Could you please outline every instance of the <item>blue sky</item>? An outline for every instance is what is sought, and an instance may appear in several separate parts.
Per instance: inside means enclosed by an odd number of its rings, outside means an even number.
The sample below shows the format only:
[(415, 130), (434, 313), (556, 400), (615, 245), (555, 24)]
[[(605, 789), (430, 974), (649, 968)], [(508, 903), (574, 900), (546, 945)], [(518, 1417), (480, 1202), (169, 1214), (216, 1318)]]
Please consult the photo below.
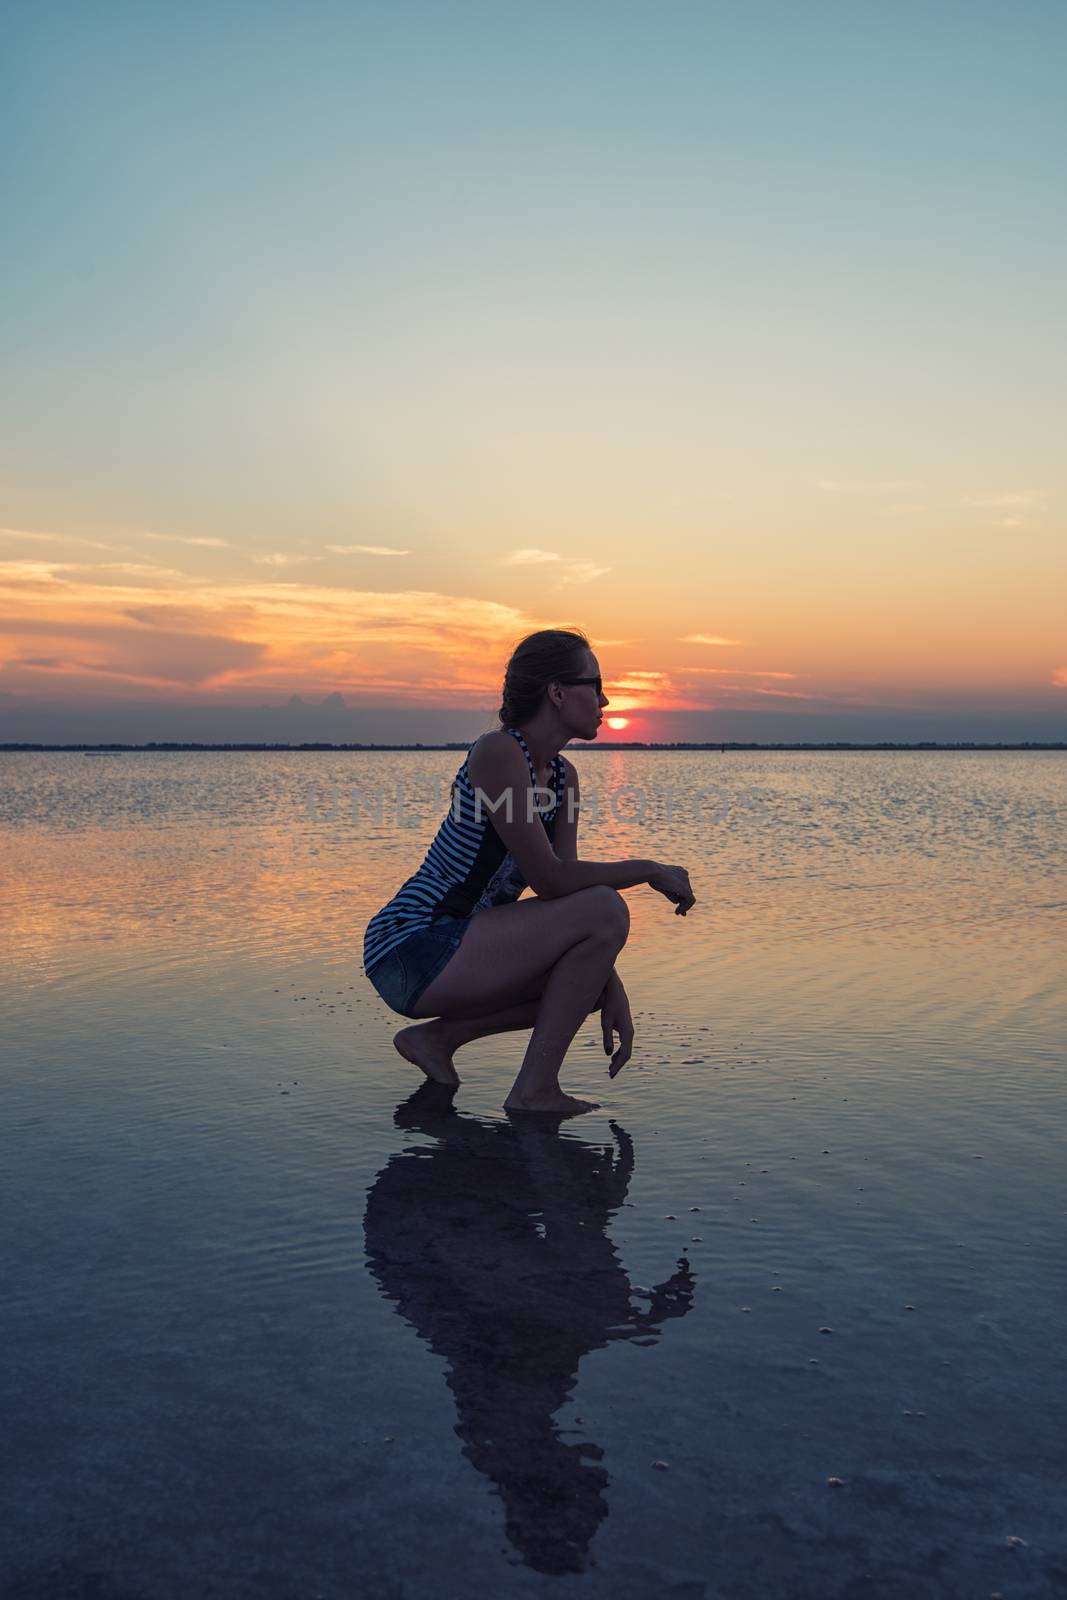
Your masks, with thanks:
[[(1055, 5), (188, 4), (22, 7), (8, 18), (3, 120), (7, 233), (0, 472), (0, 559), (12, 562), (2, 608), (41, 622), (40, 640), (1, 646), (0, 708), (83, 707), (132, 699), (257, 702), (338, 692), (369, 711), (433, 703), (454, 653), (404, 630), (422, 595), (483, 609), (477, 647), (491, 676), (516, 628), (566, 620), (587, 624), (615, 674), (663, 672), (663, 704), (714, 735), (721, 706), (681, 678), (687, 633), (719, 630), (752, 643), (745, 667), (797, 674), (797, 716), (850, 717), (857, 702), (895, 718), (932, 695), (948, 717), (996, 695), (1015, 719), (1063, 737), (1063, 456), (1064, 66), (1067, 7)], [(249, 579), (352, 596), (353, 638), (365, 596), (374, 596), (378, 652), (319, 654), (241, 627), (265, 614)], [(256, 639), (260, 676), (153, 672), (121, 649), (118, 569), (137, 609), (165, 604), (191, 638)], [(70, 618), (108, 632), (104, 657), (58, 649), (54, 636)], [(34, 596), (49, 583), (58, 608), (45, 620)], [(550, 554), (539, 571), (511, 558), (533, 548)]]

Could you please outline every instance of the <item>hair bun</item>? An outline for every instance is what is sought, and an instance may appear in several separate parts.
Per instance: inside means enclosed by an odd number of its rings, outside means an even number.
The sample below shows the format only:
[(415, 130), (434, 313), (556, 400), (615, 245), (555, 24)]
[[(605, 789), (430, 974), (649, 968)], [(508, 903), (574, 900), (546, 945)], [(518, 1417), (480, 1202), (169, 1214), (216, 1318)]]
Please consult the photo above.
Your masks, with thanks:
[(499, 719), (503, 726), (520, 726), (537, 712), (548, 684), (553, 680), (577, 675), (585, 652), (589, 647), (586, 635), (577, 629), (539, 630), (526, 637), (514, 649), (505, 671)]

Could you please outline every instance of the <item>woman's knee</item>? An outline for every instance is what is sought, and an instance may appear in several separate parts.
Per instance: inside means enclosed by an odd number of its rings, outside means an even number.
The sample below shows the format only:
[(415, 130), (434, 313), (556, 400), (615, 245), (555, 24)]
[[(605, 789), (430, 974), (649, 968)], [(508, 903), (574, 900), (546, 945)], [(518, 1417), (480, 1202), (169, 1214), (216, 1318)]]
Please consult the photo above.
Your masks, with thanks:
[(586, 892), (592, 912), (593, 932), (620, 945), (626, 942), (630, 924), (630, 912), (626, 901), (619, 891), (607, 885), (591, 886)]

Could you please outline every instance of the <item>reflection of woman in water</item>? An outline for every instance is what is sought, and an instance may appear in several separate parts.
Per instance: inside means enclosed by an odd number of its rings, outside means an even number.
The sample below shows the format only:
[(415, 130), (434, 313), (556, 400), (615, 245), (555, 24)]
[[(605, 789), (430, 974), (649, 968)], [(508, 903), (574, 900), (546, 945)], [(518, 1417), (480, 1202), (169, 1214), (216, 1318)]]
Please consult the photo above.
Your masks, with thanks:
[[(694, 1281), (684, 1256), (669, 1279), (651, 1290), (633, 1291), (605, 1230), (626, 1196), (634, 1165), (632, 1141), (613, 1120), (614, 1146), (602, 1147), (558, 1135), (559, 1118), (488, 1123), (453, 1113), (454, 1090), (428, 1082), (398, 1110), (395, 1120), (436, 1140), (392, 1156), (370, 1190), (364, 1219), (368, 1263), (383, 1292), (446, 1366), (446, 1378), (456, 1404), (463, 1455), (492, 1481), (504, 1502), (508, 1536), (530, 1566), (547, 1574), (580, 1571), (591, 1539), (607, 1512), (603, 1450), (593, 1442), (567, 1442), (552, 1418), (574, 1389), (581, 1357), (618, 1339), (656, 1343), (662, 1323), (691, 1309)], [(634, 1294), (647, 1300), (640, 1310), (631, 1303)]]
[[(519, 1111), (580, 1111), (589, 1107), (560, 1090), (559, 1072), (568, 1047), (586, 1016), (599, 1009), (612, 1078), (631, 1054), (633, 1031), (629, 1002), (614, 963), (628, 936), (629, 912), (619, 890), (648, 883), (685, 915), (695, 901), (686, 869), (646, 859), (594, 862), (577, 859), (578, 785), (577, 769), (559, 753), (570, 739), (595, 740), (606, 704), (598, 661), (579, 631), (547, 630), (530, 635), (515, 648), (506, 670), (498, 729), (477, 739), (453, 782), (451, 807), (418, 870), (368, 923), (364, 943), (364, 970), (384, 1000), (403, 1016), (432, 1019), (396, 1034), (398, 1051), (440, 1083), (459, 1084), (452, 1057), (459, 1046), (490, 1034), (529, 1027), (534, 1031), (505, 1107)], [(517, 898), (528, 884), (534, 896)]]

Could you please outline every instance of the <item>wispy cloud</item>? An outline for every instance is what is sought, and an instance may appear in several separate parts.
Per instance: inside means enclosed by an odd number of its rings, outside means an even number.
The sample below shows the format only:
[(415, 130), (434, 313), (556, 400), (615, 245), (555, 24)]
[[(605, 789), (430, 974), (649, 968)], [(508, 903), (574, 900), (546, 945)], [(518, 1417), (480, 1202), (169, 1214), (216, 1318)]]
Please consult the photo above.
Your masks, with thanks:
[(560, 562), (564, 559), (559, 553), (526, 547), (515, 549), (502, 559), (502, 564), (514, 566), (535, 565)]
[(719, 675), (733, 677), (751, 677), (772, 679), (791, 680), (796, 678), (797, 674), (789, 672), (765, 670), (698, 666), (682, 666), (678, 670), (682, 672), (689, 672), (707, 675)]
[(310, 555), (295, 555), (289, 552), (273, 551), (254, 556), (254, 564), (279, 569), (314, 563), (323, 558)]
[(564, 571), (560, 581), (561, 585), (588, 583), (610, 572), (612, 568), (597, 566), (594, 562), (578, 561), (568, 565)]
[(5, 580), (18, 585), (50, 585), (60, 582), (60, 574), (82, 570), (78, 564), (44, 559), (23, 558), (0, 563), (0, 593)]
[(1017, 490), (993, 495), (964, 497), (961, 503), (967, 507), (989, 510), (1030, 510), (1037, 511), (1046, 509), (1046, 495), (1040, 490)]
[(663, 671), (647, 670), (631, 670), (612, 680), (612, 688), (617, 689), (637, 690), (665, 686), (670, 682), (669, 674)]
[[(43, 674), (77, 678), (86, 674), (154, 686), (206, 687), (234, 669), (252, 667), (268, 647), (264, 644), (206, 632), (194, 633), (128, 628), (112, 620), (51, 622), (37, 617), (0, 621), (0, 636), (5, 637), (7, 658), (0, 679), (20, 687), (40, 687)], [(48, 648), (48, 655), (38, 654), (42, 644)], [(29, 682), (21, 669), (32, 669)], [(20, 653), (22, 639), (26, 639), (25, 654)]]
[(174, 543), (190, 547), (219, 548), (230, 548), (229, 542), (223, 539), (205, 536), (187, 536), (164, 534), (142, 531), (123, 536), (129, 543), (118, 544), (91, 539), (55, 531), (46, 531), (0, 528), (0, 539), (11, 539), (44, 543), (53, 543), (107, 553), (126, 553), (141, 540)]
[(24, 541), (58, 543), (105, 552), (120, 553), (125, 547), (57, 532), (6, 528), (0, 528), (0, 539), (4, 538)]
[(633, 712), (706, 709), (702, 702), (688, 698), (677, 689), (670, 673), (664, 670), (644, 669), (630, 669), (608, 679), (607, 688), (612, 714), (619, 712)]
[(182, 580), (186, 575), (180, 571), (146, 563), (124, 562), (107, 562), (95, 564), (91, 567), (79, 565), (68, 569), (79, 571), (89, 574), (100, 572), (106, 573), (115, 572), (128, 576), (147, 577), (163, 580)]
[[(798, 674), (776, 669), (738, 669), (685, 665), (671, 671), (629, 670), (607, 684), (612, 710), (641, 712), (654, 709), (658, 712), (681, 709), (708, 711), (720, 706), (736, 710), (758, 707), (760, 697), (766, 697), (832, 704), (842, 700), (841, 696), (777, 686), (798, 679)], [(684, 675), (689, 673), (715, 678), (714, 684), (685, 686)]]
[(149, 532), (142, 532), (135, 536), (153, 541), (177, 543), (185, 546), (203, 548), (231, 548), (230, 542), (220, 538), (208, 536), (187, 536)]
[(816, 699), (821, 697), (799, 691), (782, 690), (757, 686), (753, 686), (752, 692), (759, 695), (781, 698), (808, 700)]
[(736, 647), (741, 645), (743, 641), (710, 634), (697, 633), (681, 637), (680, 642), (710, 646)]
[(582, 558), (566, 557), (557, 552), (531, 547), (523, 547), (512, 551), (502, 558), (501, 564), (512, 567), (552, 565), (559, 571), (559, 581), (554, 587), (560, 588), (569, 585), (588, 583), (609, 573), (613, 568)]
[(410, 550), (376, 545), (352, 544), (350, 545), (329, 545), (325, 548), (333, 554), (346, 555), (363, 554), (384, 557), (401, 557), (411, 554)]
[(827, 696), (804, 691), (774, 688), (758, 682), (724, 682), (714, 684), (715, 703), (726, 703), (733, 709), (743, 709), (746, 704), (754, 704), (753, 697), (765, 696), (805, 700), (828, 700)]
[(491, 600), (414, 589), (383, 593), (311, 583), (272, 570), (251, 581), (223, 583), (130, 563), (106, 563), (91, 568), (60, 560), (17, 559), (0, 564), (0, 689), (39, 693), (46, 674), (50, 694), (90, 695), (102, 674), (159, 694), (176, 683), (230, 696), (341, 692), (366, 704), (455, 705), (457, 693), (490, 706), (498, 697), (503, 665), (516, 640), (552, 621)]

